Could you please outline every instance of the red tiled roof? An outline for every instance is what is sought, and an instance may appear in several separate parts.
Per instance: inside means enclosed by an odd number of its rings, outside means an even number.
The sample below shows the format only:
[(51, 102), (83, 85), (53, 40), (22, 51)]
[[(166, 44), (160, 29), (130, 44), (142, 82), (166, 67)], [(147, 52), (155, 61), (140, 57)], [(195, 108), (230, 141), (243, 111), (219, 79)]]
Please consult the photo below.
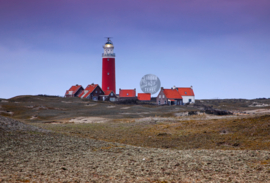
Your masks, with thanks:
[(85, 89), (79, 96), (81, 98), (85, 98), (92, 93), (94, 89), (99, 85), (97, 84), (90, 84), (92, 85), (88, 85)]
[(130, 89), (132, 90), (126, 89), (121, 89), (119, 92), (119, 97), (136, 97), (136, 90), (132, 89), (134, 90)]
[(164, 89), (163, 91), (166, 97), (166, 98), (171, 99), (182, 99), (181, 95), (179, 93), (176, 89)]
[(151, 99), (151, 93), (138, 93), (138, 100), (150, 101)]
[(80, 97), (80, 99), (85, 92), (85, 90), (79, 94), (78, 97)]
[(193, 89), (192, 89), (189, 87), (185, 88), (177, 88), (180, 95), (183, 96), (195, 96), (194, 93)]
[(76, 85), (72, 86), (69, 90), (66, 91), (66, 95), (67, 95), (71, 94), (68, 92), (72, 91), (72, 94), (74, 94), (81, 88), (79, 87), (83, 87), (80, 85)]
[(108, 95), (112, 92), (114, 91), (111, 90), (105, 90), (104, 93), (104, 95)]

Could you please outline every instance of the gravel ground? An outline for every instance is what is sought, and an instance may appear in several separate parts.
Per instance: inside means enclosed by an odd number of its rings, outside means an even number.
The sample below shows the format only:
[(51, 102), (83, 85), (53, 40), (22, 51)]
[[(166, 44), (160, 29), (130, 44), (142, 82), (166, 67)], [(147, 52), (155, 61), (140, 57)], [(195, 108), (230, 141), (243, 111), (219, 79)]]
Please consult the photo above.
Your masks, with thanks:
[(43, 129), (30, 125), (20, 122), (16, 120), (10, 119), (12, 118), (5, 117), (0, 115), (0, 130), (7, 131), (29, 131), (44, 132), (48, 132), (48, 130)]
[[(236, 150), (173, 150), (150, 148), (143, 148), (115, 143), (111, 143), (89, 139), (80, 138), (48, 132), (29, 131), (12, 131), (0, 128), (0, 182), (253, 182), (270, 182), (270, 151)], [(0, 124), (3, 123), (3, 118), (0, 118)], [(14, 119), (13, 123), (17, 123)]]

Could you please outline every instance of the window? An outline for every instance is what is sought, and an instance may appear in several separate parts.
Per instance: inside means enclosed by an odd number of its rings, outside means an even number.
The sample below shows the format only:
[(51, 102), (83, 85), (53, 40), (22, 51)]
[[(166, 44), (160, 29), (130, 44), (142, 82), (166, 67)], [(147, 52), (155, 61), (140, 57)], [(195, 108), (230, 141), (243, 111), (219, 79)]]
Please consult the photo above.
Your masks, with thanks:
[(192, 99), (189, 99), (189, 103), (193, 102), (192, 101)]
[(109, 90), (109, 87), (106, 88)]
[(101, 92), (102, 91), (98, 92), (101, 93)]
[(163, 95), (163, 99), (165, 96), (166, 95)]
[(109, 75), (109, 72), (106, 74)]
[(187, 94), (187, 92), (184, 93)]
[(160, 101), (158, 102), (159, 104), (160, 106)]
[(97, 89), (96, 92), (94, 93), (97, 93)]
[(127, 95), (129, 95), (128, 92)]
[(159, 98), (161, 98), (161, 95), (159, 95)]
[(109, 61), (109, 58), (106, 60)]
[(166, 100), (165, 99), (164, 104), (166, 104)]
[(111, 93), (111, 96), (113, 96), (113, 93)]

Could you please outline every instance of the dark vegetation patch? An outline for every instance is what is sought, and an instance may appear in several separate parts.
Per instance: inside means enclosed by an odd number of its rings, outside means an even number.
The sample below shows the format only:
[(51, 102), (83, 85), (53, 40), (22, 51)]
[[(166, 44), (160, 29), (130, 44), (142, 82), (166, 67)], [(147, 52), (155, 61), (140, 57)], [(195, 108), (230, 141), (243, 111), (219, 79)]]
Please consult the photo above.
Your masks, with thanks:
[(209, 109), (204, 111), (206, 112), (204, 113), (208, 114), (221, 115), (232, 115), (233, 113), (229, 111), (223, 110)]
[(113, 103), (118, 104), (126, 104), (124, 105), (129, 104), (138, 104), (138, 100), (136, 99), (132, 99), (128, 100), (120, 100)]
[[(253, 108), (248, 106), (252, 105), (255, 101), (255, 103), (268, 104), (270, 104), (270, 97), (269, 99), (265, 98), (259, 98), (257, 99), (248, 100), (246, 99), (220, 99), (202, 100), (196, 100), (196, 102), (195, 106), (199, 107), (201, 106), (205, 107), (204, 106), (210, 107), (215, 109), (228, 110), (249, 110)], [(270, 108), (269, 106), (268, 108)]]
[(197, 115), (197, 111), (190, 111), (189, 110), (188, 115)]

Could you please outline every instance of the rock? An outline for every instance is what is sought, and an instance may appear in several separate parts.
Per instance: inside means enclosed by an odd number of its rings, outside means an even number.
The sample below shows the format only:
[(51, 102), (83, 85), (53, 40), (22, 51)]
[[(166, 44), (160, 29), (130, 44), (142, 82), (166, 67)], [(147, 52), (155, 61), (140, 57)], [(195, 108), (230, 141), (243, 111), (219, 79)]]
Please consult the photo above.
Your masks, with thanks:
[(231, 146), (237, 147), (241, 145), (239, 143), (235, 143)]
[(158, 133), (157, 136), (166, 136), (170, 134), (167, 133)]

